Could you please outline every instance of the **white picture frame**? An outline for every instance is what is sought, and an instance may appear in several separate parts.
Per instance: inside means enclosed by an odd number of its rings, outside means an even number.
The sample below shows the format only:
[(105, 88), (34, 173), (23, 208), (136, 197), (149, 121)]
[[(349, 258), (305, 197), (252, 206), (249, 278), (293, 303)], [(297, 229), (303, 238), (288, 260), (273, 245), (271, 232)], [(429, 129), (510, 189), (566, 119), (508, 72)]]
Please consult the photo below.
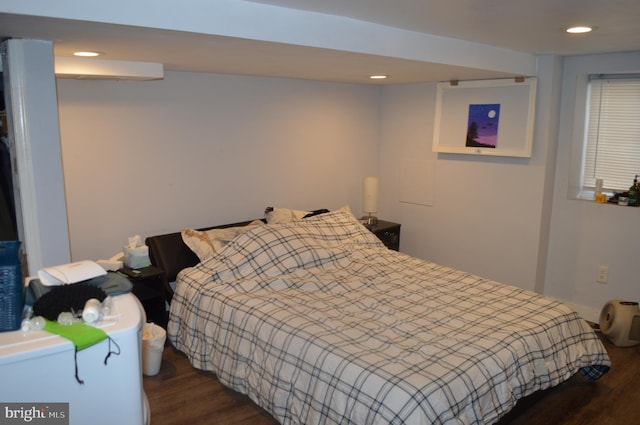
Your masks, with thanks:
[[(531, 157), (532, 151), (536, 93), (536, 78), (531, 77), (489, 80), (478, 80), (438, 83), (437, 90), (433, 142), (433, 151), (440, 153), (518, 157)], [(499, 121), (494, 123), (499, 127), (490, 144), (473, 143), (469, 135), (472, 131), (472, 114), (484, 106), (498, 106)], [(491, 116), (496, 116), (496, 112), (491, 110)]]

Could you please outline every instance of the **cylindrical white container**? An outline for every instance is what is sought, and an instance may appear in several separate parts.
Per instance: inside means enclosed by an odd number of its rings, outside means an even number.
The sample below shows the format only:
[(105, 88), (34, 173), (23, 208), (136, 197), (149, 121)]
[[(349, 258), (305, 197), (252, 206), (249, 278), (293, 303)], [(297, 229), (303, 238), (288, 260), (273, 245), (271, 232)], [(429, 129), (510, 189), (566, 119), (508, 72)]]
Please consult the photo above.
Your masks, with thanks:
[(596, 179), (595, 188), (595, 193), (597, 194), (602, 193), (603, 187), (603, 179)]
[(93, 298), (86, 301), (82, 314), (83, 320), (88, 323), (92, 323), (98, 320), (100, 315), (101, 308), (101, 304), (99, 300)]

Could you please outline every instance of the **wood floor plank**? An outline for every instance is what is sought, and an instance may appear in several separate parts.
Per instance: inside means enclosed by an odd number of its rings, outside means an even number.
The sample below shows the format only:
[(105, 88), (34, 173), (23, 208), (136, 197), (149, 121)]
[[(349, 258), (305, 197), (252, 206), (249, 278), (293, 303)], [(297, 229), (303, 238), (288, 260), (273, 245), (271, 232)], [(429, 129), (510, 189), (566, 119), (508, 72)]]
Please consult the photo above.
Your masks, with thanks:
[(149, 401), (151, 412), (151, 425), (213, 424), (220, 425), (273, 425), (278, 423), (270, 415), (251, 401), (248, 397), (224, 387), (213, 374), (197, 370), (192, 367), (185, 355), (170, 347), (166, 347), (163, 354), (163, 359), (159, 373), (154, 376), (144, 377), (143, 384)]
[[(636, 380), (640, 374), (640, 347), (618, 348), (603, 339), (612, 361), (612, 370), (595, 383), (588, 383), (578, 377), (574, 377), (553, 389), (539, 393), (520, 402), (513, 411), (500, 421), (498, 425), (628, 425), (640, 422), (640, 391)], [(278, 423), (270, 415), (251, 401), (248, 397), (226, 388), (211, 374), (193, 369), (185, 355), (167, 346), (163, 354), (163, 361), (158, 375), (144, 378), (144, 387), (151, 407), (151, 425), (197, 424), (234, 425), (274, 425)]]
[(616, 347), (601, 336), (612, 362), (612, 369), (595, 383), (588, 383), (576, 376), (562, 384), (535, 397), (532, 401), (528, 400), (515, 408), (513, 413), (499, 424), (522, 425), (623, 425), (640, 423), (640, 391), (636, 380), (640, 373), (640, 346), (623, 348)]

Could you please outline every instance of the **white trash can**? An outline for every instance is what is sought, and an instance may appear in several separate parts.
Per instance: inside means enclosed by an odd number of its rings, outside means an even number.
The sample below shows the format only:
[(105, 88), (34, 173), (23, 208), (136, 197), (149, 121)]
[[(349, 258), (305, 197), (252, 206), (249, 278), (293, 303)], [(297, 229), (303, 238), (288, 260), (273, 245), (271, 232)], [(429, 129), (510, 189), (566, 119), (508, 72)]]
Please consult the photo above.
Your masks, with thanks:
[(147, 376), (152, 376), (157, 374), (160, 369), (166, 336), (166, 331), (161, 327), (152, 323), (145, 323), (143, 327), (142, 354), (142, 362), (143, 374)]

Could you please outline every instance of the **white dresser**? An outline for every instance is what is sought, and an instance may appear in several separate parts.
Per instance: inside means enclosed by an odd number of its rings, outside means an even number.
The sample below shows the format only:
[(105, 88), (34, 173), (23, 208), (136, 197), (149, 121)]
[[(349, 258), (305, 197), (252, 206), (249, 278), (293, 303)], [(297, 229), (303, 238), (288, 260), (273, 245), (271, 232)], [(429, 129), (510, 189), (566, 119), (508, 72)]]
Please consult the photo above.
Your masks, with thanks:
[(84, 384), (80, 384), (76, 379), (76, 365), (73, 343), (61, 337), (44, 331), (17, 332), (0, 332), (0, 402), (39, 403), (69, 403), (69, 424), (76, 425), (139, 425), (148, 424), (150, 415), (142, 383), (141, 356), (142, 327), (146, 319), (144, 310), (135, 296), (127, 294), (113, 297), (113, 314), (109, 319), (99, 322), (97, 326), (105, 330), (111, 339), (111, 351), (120, 351), (120, 355), (112, 354), (105, 365), (105, 358), (109, 352), (109, 341), (105, 340), (77, 353), (77, 374)]

